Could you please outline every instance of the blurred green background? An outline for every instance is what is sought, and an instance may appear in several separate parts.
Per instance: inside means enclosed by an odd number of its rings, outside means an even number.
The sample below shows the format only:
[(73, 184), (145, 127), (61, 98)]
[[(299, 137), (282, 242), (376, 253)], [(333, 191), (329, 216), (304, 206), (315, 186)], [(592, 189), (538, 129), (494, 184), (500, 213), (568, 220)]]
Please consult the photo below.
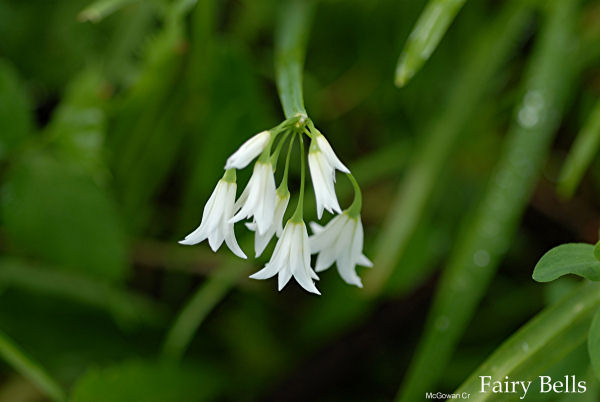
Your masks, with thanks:
[[(226, 158), (250, 135), (279, 123), (283, 118), (273, 78), (273, 36), (278, 0), (106, 1), (103, 19), (87, 0), (1, 0), (0, 9), (0, 333), (45, 370), (76, 401), (380, 401), (393, 399), (418, 342), (443, 268), (460, 241), (459, 233), (474, 220), (472, 213), (496, 178), (495, 167), (504, 151), (511, 125), (528, 118), (518, 106), (524, 95), (547, 14), (545, 2), (478, 0), (468, 1), (423, 69), (401, 90), (393, 86), (396, 60), (425, 3), (411, 0), (320, 1), (316, 10), (307, 51), (304, 87), (306, 110), (362, 185), (366, 254), (376, 262), (372, 269), (358, 268), (366, 289), (347, 286), (332, 268), (321, 275), (319, 298), (308, 294), (293, 282), (278, 294), (274, 282), (247, 279), (268, 257), (238, 261), (224, 248), (214, 255), (205, 243), (189, 248), (176, 243), (199, 224), (204, 205), (221, 175)], [(533, 178), (531, 189), (523, 188), (523, 205), (514, 206), (514, 229), (500, 232), (499, 270), (482, 299), (433, 391), (452, 392), (506, 338), (544, 307), (574, 287), (571, 277), (543, 286), (530, 277), (536, 261), (548, 248), (570, 241), (596, 242), (599, 219), (600, 163), (594, 160), (573, 197), (564, 200), (555, 192), (560, 169), (575, 137), (590, 115), (600, 94), (600, 2), (587, 1), (578, 3), (572, 21), (573, 31), (559, 64), (540, 62), (545, 69), (534, 84), (555, 92), (548, 132), (549, 151), (522, 148), (524, 153), (540, 153), (541, 172)], [(49, 400), (34, 383), (21, 376), (6, 360), (0, 366), (0, 402)], [(413, 176), (415, 186), (426, 182), (419, 172), (430, 178), (431, 188), (415, 209), (401, 206), (412, 189), (405, 180)], [(587, 371), (584, 348), (576, 348), (553, 368)], [(350, 185), (341, 178), (337, 192), (343, 207), (353, 201)], [(252, 234), (238, 224), (237, 235), (244, 250), (252, 250)], [(291, 192), (298, 190), (298, 164), (292, 164)], [(237, 176), (241, 187), (249, 177), (247, 171)], [(315, 219), (313, 204), (307, 219)]]

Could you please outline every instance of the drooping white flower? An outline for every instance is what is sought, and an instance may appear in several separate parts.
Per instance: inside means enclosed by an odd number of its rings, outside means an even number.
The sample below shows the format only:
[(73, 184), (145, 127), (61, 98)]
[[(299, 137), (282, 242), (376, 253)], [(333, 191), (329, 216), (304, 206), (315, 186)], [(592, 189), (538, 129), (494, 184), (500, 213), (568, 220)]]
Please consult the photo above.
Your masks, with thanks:
[(257, 230), (257, 226), (255, 222), (245, 224), (250, 230), (255, 231), (255, 249), (256, 257), (260, 256), (275, 233), (279, 238), (281, 235), (283, 230), (282, 221), (290, 199), (290, 195), (287, 191), (283, 194), (280, 194), (280, 191), (277, 191), (277, 198), (273, 222), (271, 224), (264, 234), (260, 234)]
[(311, 142), (308, 158), (308, 161), (315, 194), (318, 218), (321, 219), (324, 208), (331, 213), (336, 212), (341, 214), (341, 210), (337, 198), (334, 185), (335, 181), (335, 169), (339, 170), (345, 173), (350, 173), (349, 169), (339, 160), (328, 142), (321, 133), (316, 132)]
[(350, 217), (346, 212), (335, 217), (324, 227), (323, 227), (311, 221), (311, 227), (313, 234), (310, 238), (310, 247), (313, 254), (318, 253), (315, 270), (318, 272), (324, 271), (336, 261), (338, 272), (344, 281), (362, 288), (362, 282), (355, 269), (356, 265), (372, 267), (372, 262), (362, 253), (363, 245), (363, 228), (360, 216)]
[(253, 173), (246, 187), (240, 197), (235, 204), (234, 208), (237, 212), (230, 222), (236, 222), (253, 216), (256, 224), (257, 232), (262, 235), (266, 233), (273, 221), (275, 212), (276, 198), (277, 200), (273, 169), (271, 163), (258, 161), (254, 167)]
[(242, 258), (246, 259), (246, 256), (239, 246), (235, 237), (234, 225), (231, 221), (233, 214), (237, 186), (235, 182), (231, 182), (221, 179), (216, 186), (204, 209), (200, 226), (178, 243), (186, 245), (191, 245), (199, 243), (207, 239), (212, 250), (217, 251), (224, 241), (233, 253)]
[(271, 139), (271, 133), (268, 131), (263, 131), (248, 139), (245, 143), (240, 146), (240, 148), (229, 157), (226, 162), (225, 169), (229, 169), (233, 168), (238, 169), (243, 169), (263, 151)]
[(286, 224), (281, 237), (278, 241), (270, 260), (263, 269), (250, 276), (250, 278), (257, 279), (268, 279), (278, 274), (278, 289), (281, 290), (293, 276), (302, 287), (309, 292), (313, 293), (320, 294), (313, 281), (319, 278), (310, 266), (310, 255), (309, 240), (307, 230), (304, 222), (293, 222), (290, 220)]

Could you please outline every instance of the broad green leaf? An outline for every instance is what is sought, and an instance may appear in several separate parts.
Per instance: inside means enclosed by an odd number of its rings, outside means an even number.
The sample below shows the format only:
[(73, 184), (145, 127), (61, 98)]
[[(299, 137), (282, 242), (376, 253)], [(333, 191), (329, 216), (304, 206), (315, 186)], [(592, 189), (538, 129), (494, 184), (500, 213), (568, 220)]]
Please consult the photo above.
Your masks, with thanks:
[(588, 348), (591, 364), (598, 379), (600, 379), (600, 307), (596, 312), (591, 325), (588, 336)]
[(575, 274), (594, 281), (600, 281), (600, 262), (594, 256), (594, 246), (589, 244), (577, 243), (559, 245), (547, 252), (539, 261), (534, 268), (533, 279), (539, 282), (549, 282), (567, 274)]
[(64, 269), (77, 271), (108, 280), (119, 281), (123, 280), (126, 272), (126, 252), (125, 237), (113, 204), (108, 195), (88, 178), (77, 174), (51, 157), (32, 150), (24, 159), (10, 170), (0, 198), (0, 215), (4, 223), (5, 233), (10, 243), (21, 252), (41, 259)]
[(136, 361), (128, 361), (111, 367), (105, 368), (90, 369), (83, 375), (75, 385), (70, 400), (72, 402), (131, 402), (135, 401), (152, 402), (171, 402), (183, 401), (190, 402), (215, 400), (215, 390), (216, 386), (214, 373), (209, 372), (191, 367), (159, 363)]
[(594, 247), (594, 257), (598, 260), (600, 261), (600, 242), (598, 242)]
[(10, 65), (5, 62), (0, 60), (0, 161), (7, 158), (27, 137), (32, 131), (32, 117), (28, 99), (16, 72)]

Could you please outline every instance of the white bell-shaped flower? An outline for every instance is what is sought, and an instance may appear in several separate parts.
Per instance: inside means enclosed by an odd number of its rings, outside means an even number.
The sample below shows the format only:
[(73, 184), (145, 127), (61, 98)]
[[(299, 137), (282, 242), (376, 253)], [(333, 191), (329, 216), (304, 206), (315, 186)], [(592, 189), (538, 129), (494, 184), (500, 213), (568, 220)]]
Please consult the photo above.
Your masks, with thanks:
[(271, 138), (271, 133), (268, 131), (262, 131), (249, 139), (234, 153), (226, 161), (225, 169), (243, 169), (251, 162), (260, 155), (268, 144)]
[(318, 253), (315, 270), (318, 272), (324, 271), (336, 262), (338, 271), (343, 280), (349, 284), (362, 287), (362, 282), (355, 269), (356, 265), (372, 267), (372, 262), (362, 253), (363, 247), (363, 228), (360, 216), (350, 217), (346, 212), (335, 217), (324, 227), (323, 227), (311, 221), (311, 227), (313, 234), (310, 238), (310, 243), (311, 253)]
[(274, 235), (281, 236), (283, 229), (282, 221), (290, 199), (290, 195), (288, 191), (284, 192), (277, 191), (277, 199), (273, 221), (270, 226), (264, 234), (260, 234), (257, 230), (256, 222), (248, 223), (246, 225), (249, 230), (255, 231), (255, 249), (256, 257), (260, 256)]
[(235, 182), (231, 182), (221, 179), (216, 186), (204, 209), (200, 226), (178, 243), (186, 245), (191, 245), (199, 243), (207, 239), (212, 250), (214, 251), (218, 250), (224, 241), (233, 253), (242, 258), (247, 258), (239, 246), (235, 237), (234, 225), (231, 221), (234, 211), (234, 205), (237, 187)]
[(237, 212), (231, 220), (231, 222), (237, 222), (247, 218), (253, 217), (256, 224), (256, 229), (259, 234), (265, 234), (273, 222), (277, 197), (276, 192), (273, 170), (271, 163), (258, 161), (254, 167), (253, 173), (246, 187), (240, 197), (235, 204), (234, 208)]
[(335, 191), (335, 169), (339, 170), (345, 173), (350, 173), (349, 169), (338, 159), (330, 145), (324, 136), (317, 131), (312, 138), (308, 156), (308, 162), (316, 200), (317, 215), (320, 220), (324, 209), (332, 213), (334, 212), (341, 213), (341, 209), (339, 205)]
[(313, 281), (319, 278), (310, 266), (310, 251), (308, 234), (304, 222), (293, 222), (290, 220), (286, 224), (281, 237), (278, 241), (270, 260), (263, 269), (250, 276), (250, 278), (257, 279), (268, 279), (278, 274), (278, 289), (281, 290), (293, 276), (300, 285), (306, 290), (311, 293), (320, 294)]

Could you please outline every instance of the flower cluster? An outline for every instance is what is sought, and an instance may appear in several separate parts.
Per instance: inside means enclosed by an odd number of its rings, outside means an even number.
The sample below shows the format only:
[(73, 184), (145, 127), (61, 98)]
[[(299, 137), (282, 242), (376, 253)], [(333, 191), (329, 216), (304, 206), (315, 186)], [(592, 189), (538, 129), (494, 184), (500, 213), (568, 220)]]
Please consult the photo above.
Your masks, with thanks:
[[(267, 131), (260, 132), (248, 140), (226, 160), (224, 175), (217, 184), (204, 209), (200, 226), (179, 243), (189, 245), (196, 244), (207, 239), (211, 249), (215, 251), (225, 242), (233, 253), (242, 258), (247, 258), (237, 242), (234, 231), (234, 223), (251, 218), (246, 227), (255, 233), (255, 256), (260, 256), (274, 236), (278, 238), (274, 251), (269, 261), (262, 269), (250, 276), (254, 279), (267, 279), (277, 275), (279, 291), (293, 278), (307, 291), (320, 294), (314, 282), (319, 279), (316, 273), (327, 269), (336, 263), (339, 274), (345, 282), (362, 288), (362, 282), (356, 271), (356, 265), (371, 267), (372, 263), (363, 253), (363, 229), (360, 216), (361, 202), (360, 188), (348, 169), (338, 158), (327, 140), (305, 115), (298, 115)], [(303, 216), (305, 169), (305, 157), (304, 144), (305, 134), (310, 140), (307, 159), (314, 190), (318, 219), (322, 218), (324, 210), (338, 214), (324, 227), (312, 222), (310, 226), (313, 234), (309, 237)], [(297, 138), (300, 145), (301, 153), (301, 181), (299, 199), (295, 211), (283, 227), (283, 221), (290, 199), (288, 187), (288, 174), (291, 151)], [(355, 196), (354, 201), (348, 209), (342, 211), (335, 192), (336, 170), (346, 174), (354, 186)], [(252, 175), (246, 187), (237, 200), (236, 170), (243, 169), (256, 159)], [(281, 149), (287, 141), (288, 148), (283, 177), (279, 186), (275, 185), (275, 173)], [(317, 254), (315, 268), (311, 267), (311, 254)]]

